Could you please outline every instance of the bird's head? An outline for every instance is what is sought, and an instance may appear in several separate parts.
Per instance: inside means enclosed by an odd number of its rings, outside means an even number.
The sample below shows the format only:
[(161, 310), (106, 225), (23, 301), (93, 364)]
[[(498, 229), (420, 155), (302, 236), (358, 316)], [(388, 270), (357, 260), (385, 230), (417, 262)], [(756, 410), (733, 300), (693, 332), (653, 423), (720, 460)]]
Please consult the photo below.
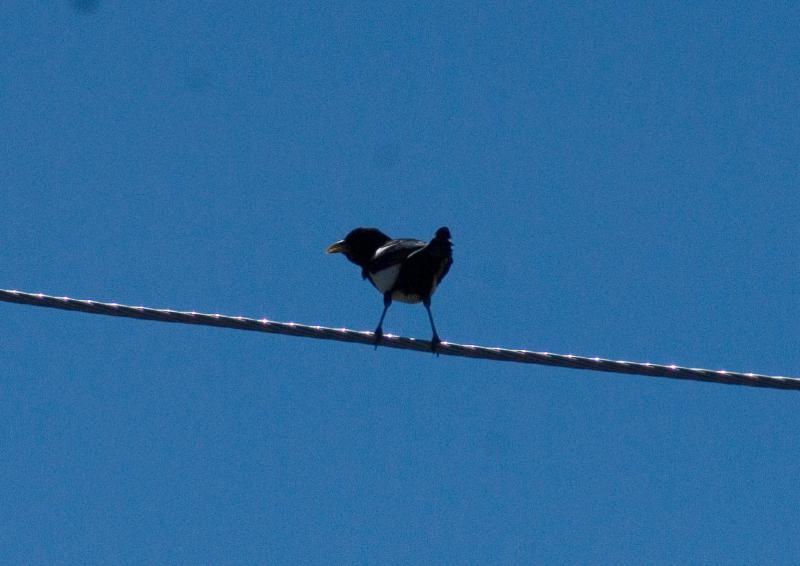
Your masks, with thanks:
[(378, 249), (391, 239), (388, 236), (376, 228), (366, 228), (360, 227), (351, 231), (345, 238), (330, 245), (326, 250), (327, 253), (343, 253), (349, 261), (363, 268), (365, 268)]
[(443, 240), (448, 241), (452, 238), (448, 227), (440, 227), (435, 234), (435, 238), (439, 240)]

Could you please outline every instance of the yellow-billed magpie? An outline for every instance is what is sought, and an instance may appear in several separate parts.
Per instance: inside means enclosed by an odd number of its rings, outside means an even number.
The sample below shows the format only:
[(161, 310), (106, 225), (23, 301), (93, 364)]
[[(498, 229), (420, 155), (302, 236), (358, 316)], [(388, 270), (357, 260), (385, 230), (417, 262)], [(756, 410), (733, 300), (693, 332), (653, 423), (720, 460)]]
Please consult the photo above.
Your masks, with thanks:
[(387, 311), (393, 300), (409, 303), (422, 302), (427, 311), (433, 335), (431, 340), (433, 352), (441, 341), (436, 330), (430, 308), (432, 295), (452, 264), (452, 247), (450, 231), (447, 227), (439, 228), (430, 242), (411, 239), (392, 239), (378, 229), (361, 227), (353, 230), (342, 240), (335, 242), (326, 249), (327, 253), (343, 253), (349, 261), (361, 267), (363, 279), (367, 279), (384, 296), (384, 307), (375, 334), (375, 346), (379, 344), (383, 335), (382, 324)]

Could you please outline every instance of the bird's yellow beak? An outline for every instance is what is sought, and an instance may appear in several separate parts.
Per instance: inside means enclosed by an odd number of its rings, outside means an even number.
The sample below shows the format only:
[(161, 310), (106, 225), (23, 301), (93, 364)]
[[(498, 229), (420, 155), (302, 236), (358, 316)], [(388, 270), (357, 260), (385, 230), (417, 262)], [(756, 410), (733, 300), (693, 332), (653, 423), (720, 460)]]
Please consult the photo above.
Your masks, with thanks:
[(330, 254), (335, 253), (343, 253), (348, 251), (348, 247), (343, 239), (332, 244), (326, 248), (326, 253)]

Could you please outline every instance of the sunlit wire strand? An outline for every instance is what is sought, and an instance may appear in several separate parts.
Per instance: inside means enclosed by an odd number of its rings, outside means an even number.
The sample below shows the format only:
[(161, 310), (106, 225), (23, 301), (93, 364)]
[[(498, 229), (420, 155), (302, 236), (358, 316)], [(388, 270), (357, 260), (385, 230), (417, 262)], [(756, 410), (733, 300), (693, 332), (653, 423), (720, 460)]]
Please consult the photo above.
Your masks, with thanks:
[[(374, 336), (372, 332), (280, 322), (268, 320), (132, 306), (9, 290), (0, 290), (0, 301), (104, 315), (125, 317), (164, 322), (192, 324), (358, 343), (374, 345)], [(774, 376), (675, 366), (612, 360), (569, 355), (442, 342), (436, 351), (443, 355), (536, 364), (588, 370), (710, 382), (785, 389), (800, 389), (800, 378)], [(429, 341), (385, 334), (380, 346), (419, 351), (430, 353), (431, 345)]]

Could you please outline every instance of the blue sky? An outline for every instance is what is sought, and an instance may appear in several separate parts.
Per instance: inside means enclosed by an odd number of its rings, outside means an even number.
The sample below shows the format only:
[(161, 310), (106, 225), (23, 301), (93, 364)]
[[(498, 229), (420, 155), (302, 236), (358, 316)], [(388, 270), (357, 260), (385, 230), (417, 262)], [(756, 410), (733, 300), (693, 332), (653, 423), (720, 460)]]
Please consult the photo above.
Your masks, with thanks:
[[(372, 330), (382, 302), (351, 264), (322, 250), (357, 225), (375, 225), (394, 236), (429, 238), (441, 224), (452, 230), (456, 263), (432, 302), (443, 340), (791, 376), (800, 375), (797, 229), (800, 173), (800, 9), (791, 4), (506, 3), (502, 8), (470, 3), (433, 7), (404, 3), (275, 4), (206, 2), (133, 3), (104, 0), (8, 2), (0, 10), (0, 287), (109, 301)], [(330, 342), (98, 317), (5, 304), (2, 313), (0, 561), (4, 563), (423, 564), (521, 564), (798, 563), (800, 506), (797, 393), (459, 359)], [(428, 338), (424, 308), (398, 304), (389, 311), (385, 332)]]

